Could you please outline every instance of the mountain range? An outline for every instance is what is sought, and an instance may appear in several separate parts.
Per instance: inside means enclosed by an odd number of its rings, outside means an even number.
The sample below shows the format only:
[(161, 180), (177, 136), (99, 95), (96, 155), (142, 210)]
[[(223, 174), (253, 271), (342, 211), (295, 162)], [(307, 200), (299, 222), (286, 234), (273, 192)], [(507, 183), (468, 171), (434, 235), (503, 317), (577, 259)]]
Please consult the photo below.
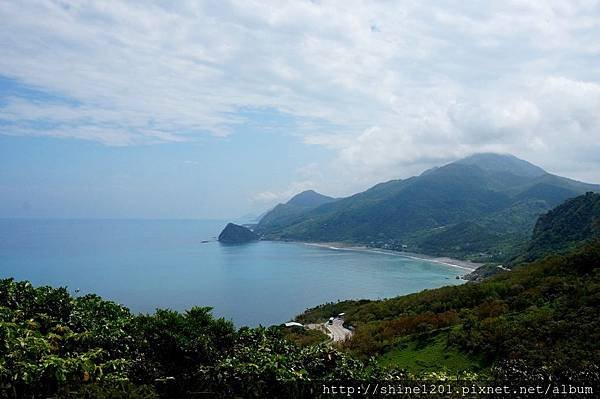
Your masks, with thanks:
[(264, 216), (253, 230), (264, 239), (327, 242), (345, 242), (383, 248), (465, 258), (482, 261), (505, 261), (522, 252), (533, 230), (538, 217), (568, 199), (589, 191), (600, 191), (600, 185), (585, 183), (552, 174), (535, 165), (511, 155), (490, 153), (473, 155), (446, 165), (430, 169), (417, 176), (380, 183), (365, 191), (345, 198), (336, 199), (311, 191), (300, 193), (285, 204), (280, 204)]

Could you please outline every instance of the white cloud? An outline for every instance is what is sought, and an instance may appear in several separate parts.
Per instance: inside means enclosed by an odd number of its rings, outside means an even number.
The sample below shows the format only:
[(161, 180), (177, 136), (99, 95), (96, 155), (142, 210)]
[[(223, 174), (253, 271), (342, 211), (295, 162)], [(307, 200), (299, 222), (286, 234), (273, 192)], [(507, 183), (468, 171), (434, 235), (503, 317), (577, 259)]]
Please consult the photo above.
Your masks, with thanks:
[[(234, 126), (245, 122), (238, 109), (273, 108), (300, 120), (297, 133), (305, 136), (305, 143), (332, 148), (337, 155), (328, 165), (320, 165), (329, 172), (303, 180), (338, 195), (388, 178), (409, 176), (429, 166), (477, 151), (503, 151), (526, 157), (549, 169), (600, 180), (600, 173), (590, 176), (590, 163), (598, 169), (600, 102), (598, 68), (600, 49), (600, 3), (596, 1), (549, 0), (476, 3), (457, 1), (438, 2), (284, 1), (278, 3), (242, 0), (160, 2), (26, 1), (0, 3), (0, 73), (70, 101), (36, 101), (11, 94), (0, 108), (0, 119), (12, 122), (2, 130), (8, 134), (34, 134), (95, 140), (111, 145), (127, 145), (195, 139), (200, 134), (228, 135)], [(279, 200), (286, 196), (293, 187), (259, 193), (257, 199)], [(36, 128), (40, 123), (50, 128)]]

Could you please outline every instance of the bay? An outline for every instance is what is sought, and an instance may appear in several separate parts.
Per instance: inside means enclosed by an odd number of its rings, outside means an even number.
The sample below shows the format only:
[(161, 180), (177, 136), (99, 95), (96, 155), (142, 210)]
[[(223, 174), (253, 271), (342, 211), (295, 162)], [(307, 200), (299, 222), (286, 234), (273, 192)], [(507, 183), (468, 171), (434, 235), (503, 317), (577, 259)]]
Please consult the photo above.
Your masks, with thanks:
[(466, 271), (443, 264), (395, 255), (355, 250), (338, 250), (299, 243), (262, 241), (241, 245), (222, 245), (215, 238), (226, 223), (222, 221), (198, 220), (110, 220), (0, 219), (0, 278), (12, 277), (18, 280), (29, 280), (35, 285), (67, 286), (70, 291), (79, 295), (94, 293), (127, 306), (134, 312), (152, 312), (157, 308), (169, 308), (182, 311), (194, 306), (212, 306), (215, 314), (234, 321), (237, 326), (273, 325), (287, 321), (307, 308), (323, 303), (347, 299), (378, 299), (416, 292), (424, 289), (463, 283), (455, 278)]

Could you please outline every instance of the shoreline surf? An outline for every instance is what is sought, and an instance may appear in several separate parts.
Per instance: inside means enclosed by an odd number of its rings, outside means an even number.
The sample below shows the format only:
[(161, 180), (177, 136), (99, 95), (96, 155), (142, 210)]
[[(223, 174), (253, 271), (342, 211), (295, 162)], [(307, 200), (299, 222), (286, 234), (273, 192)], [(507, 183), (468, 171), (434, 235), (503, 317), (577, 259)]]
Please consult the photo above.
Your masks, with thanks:
[(484, 264), (474, 262), (461, 260), (448, 257), (436, 257), (424, 254), (400, 251), (396, 251), (370, 247), (338, 242), (299, 242), (305, 245), (319, 247), (334, 250), (347, 250), (365, 252), (384, 254), (389, 255), (400, 256), (412, 259), (429, 261), (429, 262), (441, 264), (470, 271), (471, 272)]

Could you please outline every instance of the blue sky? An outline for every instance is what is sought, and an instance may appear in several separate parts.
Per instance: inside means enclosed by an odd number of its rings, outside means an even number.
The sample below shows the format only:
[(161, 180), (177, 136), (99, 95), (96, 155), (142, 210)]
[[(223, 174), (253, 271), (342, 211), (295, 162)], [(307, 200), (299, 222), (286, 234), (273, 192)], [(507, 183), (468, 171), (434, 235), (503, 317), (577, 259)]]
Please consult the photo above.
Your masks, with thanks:
[(0, 217), (89, 217), (228, 218), (260, 212), (309, 187), (334, 196), (348, 195), (384, 180), (406, 177), (478, 151), (512, 152), (555, 173), (590, 182), (600, 182), (600, 5), (599, 1), (512, 1), (483, 3), (459, 1), (304, 1), (258, 2), (244, 0), (85, 2), (26, 0), (0, 3)]
[[(306, 163), (326, 160), (331, 151), (302, 144), (302, 137), (288, 133), (260, 128), (276, 121), (278, 125), (293, 125), (291, 118), (283, 118), (274, 111), (252, 112), (252, 122), (234, 130), (226, 137), (204, 136), (193, 141), (125, 146), (111, 146), (91, 140), (42, 137), (0, 135), (0, 157), (2, 161), (0, 180), (2, 217), (131, 218), (229, 218), (259, 213), (272, 204), (303, 188), (301, 172)], [(300, 178), (300, 185), (288, 192), (271, 192), (272, 187), (286, 187), (295, 178)], [(29, 95), (30, 91), (17, 91), (19, 95)], [(34, 124), (35, 129), (44, 127)]]

